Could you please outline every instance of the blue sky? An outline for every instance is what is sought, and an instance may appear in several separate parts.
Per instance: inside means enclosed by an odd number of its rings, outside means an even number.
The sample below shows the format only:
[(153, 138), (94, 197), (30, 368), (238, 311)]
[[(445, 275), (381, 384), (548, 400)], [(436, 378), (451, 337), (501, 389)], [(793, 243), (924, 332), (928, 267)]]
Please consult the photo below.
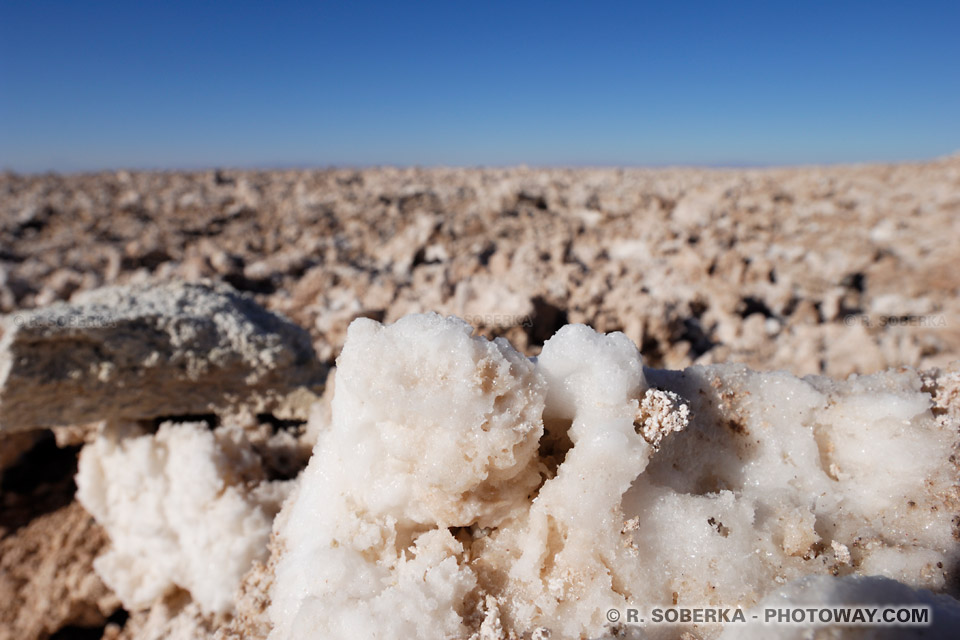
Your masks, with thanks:
[(460, 2), (205, 2), (0, 0), (0, 169), (73, 171), (123, 167), (150, 168), (364, 165), (753, 165), (920, 160), (960, 150), (960, 2)]

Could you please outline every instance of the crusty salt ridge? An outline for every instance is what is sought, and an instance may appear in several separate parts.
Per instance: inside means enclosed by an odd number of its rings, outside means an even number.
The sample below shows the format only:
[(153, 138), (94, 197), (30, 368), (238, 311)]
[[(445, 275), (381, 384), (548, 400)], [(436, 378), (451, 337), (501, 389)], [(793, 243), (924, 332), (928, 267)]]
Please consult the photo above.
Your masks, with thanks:
[(915, 587), (944, 590), (960, 555), (952, 519), (957, 515), (956, 466), (949, 460), (957, 441), (956, 425), (939, 424), (930, 411), (930, 398), (915, 371), (889, 372), (836, 383), (823, 378), (798, 379), (783, 373), (756, 373), (736, 365), (691, 368), (681, 372), (655, 372), (654, 380), (689, 399), (695, 419), (690, 428), (668, 440), (648, 470), (624, 497), (624, 509), (641, 517), (634, 539), (646, 542), (646, 558), (667, 570), (645, 581), (644, 601), (677, 592), (680, 603), (755, 602), (769, 587), (811, 573), (885, 575)]
[[(544, 627), (566, 638), (599, 633), (605, 623), (604, 614), (610, 607), (625, 607), (624, 587), (609, 569), (631, 562), (631, 548), (623, 544), (624, 515), (620, 508), (620, 498), (646, 466), (654, 449), (637, 430), (635, 422), (646, 387), (640, 356), (632, 342), (620, 332), (604, 336), (583, 325), (567, 325), (545, 344), (536, 368), (546, 379), (548, 391), (544, 418), (556, 427), (569, 424), (567, 435), (571, 445), (553, 478), (547, 480), (525, 513), (479, 543), (476, 565), (485, 579), (483, 584), (497, 595), (504, 626), (525, 633)], [(506, 583), (497, 588), (495, 575), (507, 569)]]
[(477, 587), (475, 574), (465, 563), (464, 553), (470, 530), (455, 538), (452, 527), (496, 527), (528, 503), (528, 495), (540, 484), (542, 468), (538, 456), (545, 388), (533, 364), (502, 340), (491, 342), (471, 336), (471, 326), (434, 315), (406, 317), (388, 328), (365, 318), (350, 324), (348, 342), (339, 361), (332, 427), (321, 435), (281, 529), (281, 545), (287, 550), (277, 565), (270, 613), (274, 638), (311, 637), (456, 637), (469, 633), (463, 621), (468, 599)]
[[(739, 366), (696, 367), (682, 372), (643, 370), (637, 349), (623, 334), (600, 335), (583, 326), (567, 326), (546, 343), (534, 366), (502, 341), (487, 343), (458, 320), (429, 315), (407, 317), (388, 327), (364, 318), (352, 323), (340, 361), (330, 426), (322, 432), (297, 492), (278, 519), (274, 582), (270, 589), (271, 638), (503, 638), (551, 632), (555, 638), (599, 637), (618, 632), (603, 619), (606, 608), (663, 604), (752, 606), (779, 588), (810, 575), (831, 576), (827, 582), (800, 582), (808, 594), (843, 588), (832, 576), (881, 575), (914, 589), (954, 592), (960, 547), (952, 520), (957, 512), (956, 424), (943, 409), (932, 415), (930, 390), (918, 374), (905, 370), (835, 382), (822, 378), (798, 379), (784, 373), (756, 373)], [(682, 630), (676, 627), (646, 628), (651, 637), (677, 637)], [(700, 636), (717, 636), (720, 627), (690, 628)]]
[(229, 612), (242, 577), (256, 561), (265, 559), (272, 521), (290, 483), (265, 482), (259, 460), (239, 429), (221, 429), (212, 433), (205, 423), (167, 423), (155, 434), (143, 434), (135, 428), (109, 427), (81, 452), (77, 477), (77, 499), (107, 532), (111, 542), (110, 549), (93, 563), (98, 575), (117, 593), (127, 610), (147, 609), (177, 588), (187, 591), (202, 611), (208, 614)]

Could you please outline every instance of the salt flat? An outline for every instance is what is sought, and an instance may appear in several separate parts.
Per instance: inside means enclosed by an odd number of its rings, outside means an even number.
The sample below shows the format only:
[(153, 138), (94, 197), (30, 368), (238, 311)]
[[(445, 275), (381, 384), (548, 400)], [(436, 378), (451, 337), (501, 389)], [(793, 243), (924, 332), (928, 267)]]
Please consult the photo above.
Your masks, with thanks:
[(0, 542), (0, 638), (39, 638), (78, 630), (112, 639), (412, 637), (500, 638), (697, 637), (803, 634), (794, 627), (631, 626), (604, 615), (632, 607), (866, 603), (881, 597), (930, 606), (946, 624), (958, 624), (958, 434), (960, 430), (960, 156), (920, 164), (760, 169), (402, 169), (100, 173), (0, 177)]

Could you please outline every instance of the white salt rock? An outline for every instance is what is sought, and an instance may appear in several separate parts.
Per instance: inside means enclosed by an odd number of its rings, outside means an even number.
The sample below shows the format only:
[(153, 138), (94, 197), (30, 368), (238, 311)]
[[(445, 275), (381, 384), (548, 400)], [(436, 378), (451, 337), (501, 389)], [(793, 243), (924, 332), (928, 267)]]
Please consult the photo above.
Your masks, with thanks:
[[(624, 632), (608, 625), (606, 610), (674, 604), (752, 607), (775, 593), (860, 593), (857, 580), (831, 576), (851, 574), (884, 576), (897, 593), (920, 589), (944, 590), (960, 558), (960, 542), (955, 538), (956, 468), (950, 458), (959, 436), (949, 411), (934, 417), (929, 389), (915, 372), (904, 370), (840, 381), (751, 371), (740, 365), (693, 367), (681, 372), (645, 370), (635, 345), (623, 334), (601, 335), (582, 325), (566, 326), (547, 342), (533, 363), (502, 342), (474, 338), (464, 322), (428, 315), (406, 317), (390, 327), (363, 318), (352, 323), (340, 361), (332, 407), (298, 491), (279, 516), (275, 580), (270, 591), (271, 638), (412, 638), (603, 637)], [(717, 637), (722, 628), (695, 628), (700, 636)], [(648, 628), (638, 632), (674, 638), (669, 630)], [(813, 575), (835, 581), (790, 583)]]
[(271, 638), (445, 638), (464, 634), (464, 601), (477, 585), (475, 572), (465, 562), (463, 545), (448, 528), (454, 527), (494, 528), (528, 504), (529, 495), (542, 480), (538, 454), (545, 388), (533, 364), (501, 340), (491, 342), (471, 336), (472, 328), (462, 321), (431, 315), (409, 316), (386, 328), (373, 320), (359, 319), (352, 323), (338, 365), (331, 427), (322, 432), (295, 499), (290, 502), (278, 533), (286, 551), (277, 564), (270, 613), (274, 628)]
[(620, 507), (621, 498), (638, 475), (643, 472), (653, 450), (633, 424), (646, 388), (640, 355), (634, 344), (621, 332), (604, 336), (583, 325), (568, 325), (545, 343), (536, 366), (548, 383), (546, 417), (571, 421), (568, 434), (571, 446), (555, 475), (544, 483), (526, 516), (508, 524), (486, 538), (480, 552), (490, 564), (508, 570), (503, 609), (528, 632), (544, 626), (568, 638), (594, 633), (605, 624), (603, 616), (607, 608), (626, 604), (617, 575), (611, 575), (611, 567), (630, 565), (630, 551), (621, 534), (625, 519)]
[[(952, 524), (955, 469), (948, 459), (957, 440), (956, 431), (937, 422), (929, 411), (930, 399), (916, 373), (887, 373), (837, 383), (824, 378), (798, 379), (783, 373), (755, 373), (735, 364), (690, 368), (683, 372), (647, 372), (654, 383), (671, 389), (689, 400), (693, 419), (688, 429), (665, 440), (664, 445), (624, 498), (625, 515), (639, 515), (639, 529), (632, 534), (646, 565), (667, 570), (639, 572), (644, 585), (637, 597), (643, 602), (661, 602), (666, 594), (676, 593), (682, 603), (753, 603), (779, 579), (791, 580), (812, 573), (830, 573), (852, 564), (859, 573), (894, 577), (913, 587), (944, 589), (946, 567), (953, 567), (960, 553)], [(712, 534), (706, 524), (712, 520), (716, 525)]]
[(231, 434), (211, 432), (205, 423), (167, 423), (153, 436), (128, 431), (108, 430), (81, 451), (77, 479), (77, 499), (107, 532), (111, 541), (109, 550), (94, 561), (94, 568), (107, 585), (117, 593), (127, 610), (145, 609), (176, 586), (187, 591), (206, 613), (221, 613), (231, 611), (235, 592), (243, 576), (255, 560), (265, 560), (272, 519), (285, 495), (283, 483), (265, 482), (252, 491), (246, 487), (262, 477), (258, 459)]

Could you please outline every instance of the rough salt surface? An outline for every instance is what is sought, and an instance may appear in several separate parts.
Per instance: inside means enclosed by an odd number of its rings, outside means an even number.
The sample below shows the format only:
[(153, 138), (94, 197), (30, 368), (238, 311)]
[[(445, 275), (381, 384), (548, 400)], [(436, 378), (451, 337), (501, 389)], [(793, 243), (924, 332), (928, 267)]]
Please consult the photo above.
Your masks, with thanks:
[[(778, 588), (824, 595), (845, 587), (832, 576), (880, 575), (907, 589), (947, 590), (960, 554), (953, 518), (957, 512), (956, 426), (945, 412), (931, 413), (931, 395), (918, 374), (907, 370), (839, 381), (750, 371), (741, 366), (696, 367), (680, 372), (644, 370), (636, 347), (622, 334), (601, 335), (582, 325), (566, 326), (546, 343), (537, 361), (527, 361), (504, 342), (471, 337), (470, 327), (458, 320), (426, 315), (406, 317), (390, 327), (365, 319), (352, 323), (339, 365), (330, 426), (322, 432), (297, 493), (278, 520), (278, 553), (271, 595), (272, 639), (315, 637), (507, 638), (512, 633), (591, 638), (619, 632), (605, 621), (606, 609), (670, 604), (753, 606)], [(676, 637), (678, 628), (647, 628), (650, 636)], [(716, 636), (720, 627), (700, 626), (697, 634)], [(819, 582), (792, 582), (811, 575), (830, 576)]]
[(143, 434), (133, 429), (109, 428), (81, 451), (77, 478), (78, 500), (108, 532), (112, 547), (93, 563), (97, 572), (130, 611), (149, 607), (176, 588), (184, 589), (206, 614), (229, 612), (242, 577), (257, 560), (265, 559), (272, 520), (285, 494), (284, 482), (264, 482), (259, 462), (240, 432), (225, 430), (211, 432), (205, 423), (167, 423), (155, 434)]
[(724, 362), (840, 377), (898, 366), (941, 367), (960, 356), (957, 237), (960, 232), (960, 154), (926, 163), (737, 170), (665, 169), (328, 169), (309, 171), (104, 172), (61, 176), (0, 174), (0, 237), (16, 238), (16, 251), (0, 263), (0, 313), (17, 313), (106, 284), (205, 278), (224, 279), (308, 329), (320, 360), (331, 361), (340, 352), (348, 323), (359, 315), (393, 320), (425, 309), (461, 315), (488, 335), (506, 335), (519, 350), (532, 355), (562, 322), (554, 313), (605, 331), (622, 330), (645, 350), (647, 364), (670, 368)]

